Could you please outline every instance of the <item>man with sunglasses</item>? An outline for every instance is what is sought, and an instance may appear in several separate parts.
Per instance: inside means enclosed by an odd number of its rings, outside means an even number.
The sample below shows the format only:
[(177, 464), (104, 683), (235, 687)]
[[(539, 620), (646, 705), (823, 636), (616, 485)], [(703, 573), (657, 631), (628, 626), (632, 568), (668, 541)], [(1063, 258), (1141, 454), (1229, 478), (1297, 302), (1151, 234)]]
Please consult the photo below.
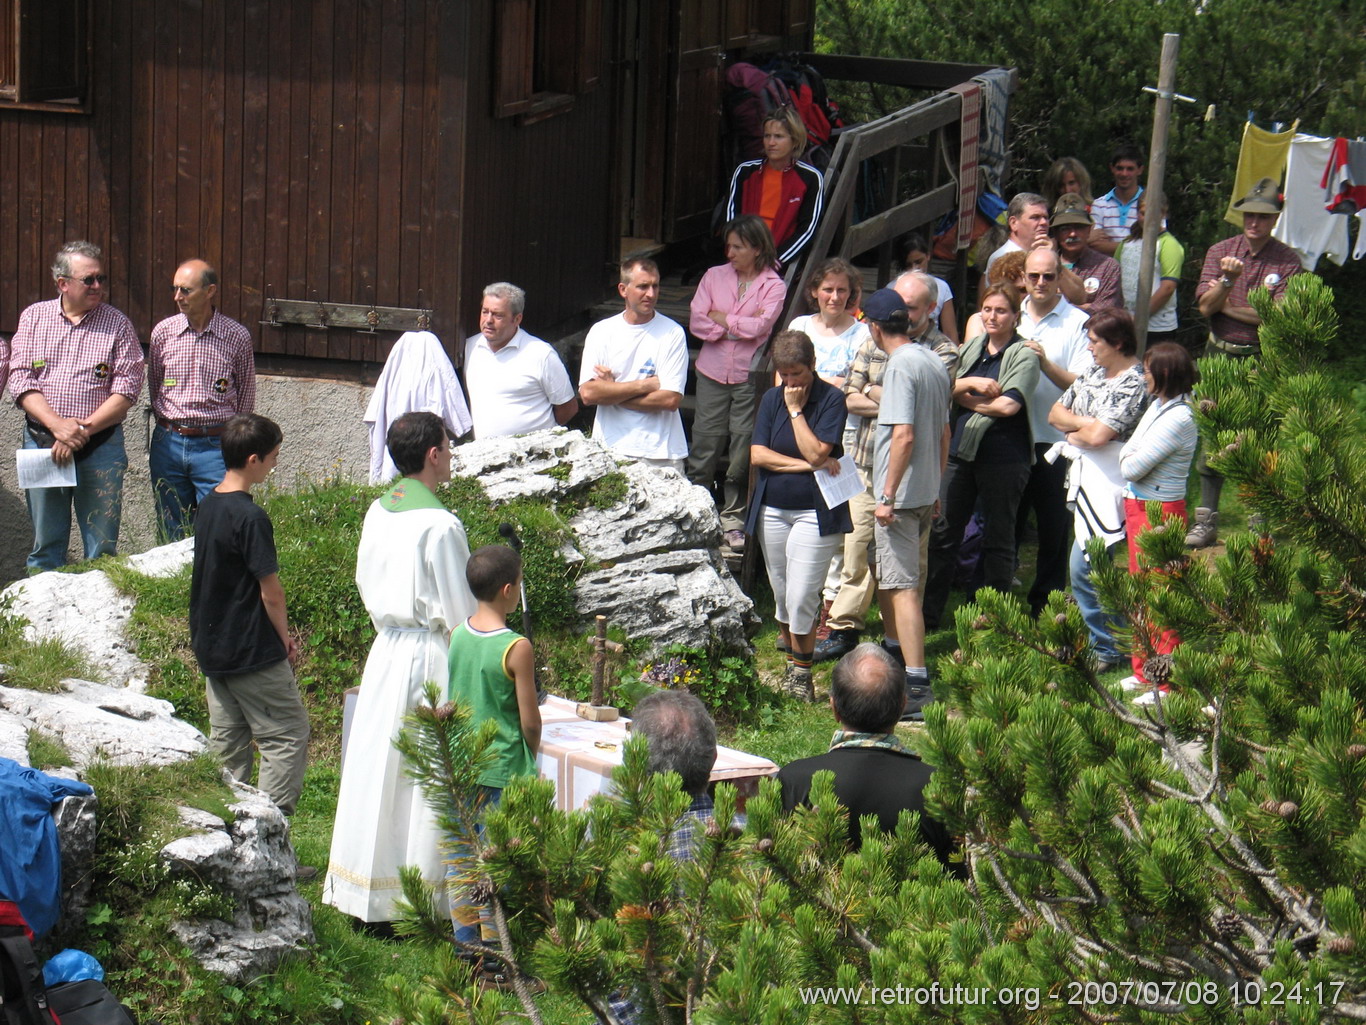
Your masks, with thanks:
[(1030, 509), (1034, 510), (1038, 539), (1036, 574), (1027, 599), (1036, 616), (1053, 590), (1064, 590), (1067, 581), (1071, 516), (1065, 505), (1066, 460), (1049, 463), (1042, 457), (1054, 443), (1062, 440), (1062, 433), (1048, 423), (1048, 412), (1079, 372), (1092, 362), (1087, 346), (1086, 323), (1090, 315), (1070, 303), (1060, 290), (1060, 260), (1057, 251), (1042, 248), (1031, 251), (1025, 263), (1026, 297), (1022, 306), (1018, 333), (1039, 356), (1040, 372), (1036, 387), (1027, 402), (1036, 455), (1016, 519), (1017, 537)]
[(31, 305), (22, 312), (13, 340), (7, 381), (10, 394), (27, 416), (23, 447), (49, 449), (54, 462), (62, 466), (75, 461), (76, 486), (27, 489), (26, 499), (34, 531), (34, 544), (27, 563), (31, 572), (50, 570), (66, 564), (73, 506), (87, 559), (115, 552), (120, 522), (122, 485), (127, 462), (121, 425), (140, 393), (145, 369), (140, 344), (132, 324), (124, 314), (104, 302), (107, 282), (101, 249), (89, 242), (76, 240), (58, 250), (51, 269), (59, 297)]
[(216, 270), (201, 258), (183, 262), (173, 276), (173, 294), (179, 313), (158, 323), (151, 333), (148, 363), (148, 391), (155, 422), (150, 441), (149, 464), (161, 538), (167, 542), (181, 539), (200, 500), (222, 480), (225, 469), (219, 441), (226, 422), (235, 415), (253, 412), (256, 386), (252, 339), (246, 328), (215, 309), (218, 277)]

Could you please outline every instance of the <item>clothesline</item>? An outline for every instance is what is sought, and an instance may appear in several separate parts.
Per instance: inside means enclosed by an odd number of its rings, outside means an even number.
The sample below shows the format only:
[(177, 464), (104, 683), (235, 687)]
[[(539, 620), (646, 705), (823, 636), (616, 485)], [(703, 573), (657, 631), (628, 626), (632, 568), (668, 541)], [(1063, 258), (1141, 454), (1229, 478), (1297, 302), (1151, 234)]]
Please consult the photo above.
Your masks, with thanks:
[[(1366, 142), (1300, 132), (1298, 119), (1284, 131), (1266, 131), (1252, 122), (1256, 112), (1249, 111), (1226, 219), (1241, 228), (1242, 216), (1232, 209), (1232, 202), (1244, 195), (1252, 183), (1266, 176), (1283, 183), (1284, 207), (1272, 235), (1296, 251), (1305, 269), (1312, 271), (1324, 256), (1341, 267), (1349, 256), (1356, 260), (1366, 256)], [(1355, 249), (1350, 245), (1348, 221), (1354, 214), (1358, 223)]]

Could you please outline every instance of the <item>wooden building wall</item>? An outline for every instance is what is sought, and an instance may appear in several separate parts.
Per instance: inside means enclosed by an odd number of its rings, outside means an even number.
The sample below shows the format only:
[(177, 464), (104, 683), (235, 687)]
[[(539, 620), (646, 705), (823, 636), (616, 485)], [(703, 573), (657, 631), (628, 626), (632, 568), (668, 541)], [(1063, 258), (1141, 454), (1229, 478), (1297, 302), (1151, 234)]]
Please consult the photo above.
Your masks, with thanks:
[(143, 332), (174, 311), (169, 282), (179, 261), (199, 254), (219, 266), (221, 309), (250, 326), (260, 352), (344, 360), (382, 361), (395, 335), (261, 327), (264, 297), (436, 308), (434, 328), (450, 349), (476, 326), (478, 292), (483, 283), (505, 276), (529, 287), (537, 324), (563, 321), (598, 298), (615, 231), (610, 198), (610, 89), (586, 94), (572, 112), (527, 127), (491, 116), (491, 0), (95, 0), (92, 113), (62, 114), (0, 109), (0, 331), (12, 331), (23, 306), (54, 294), (46, 267), (60, 242), (84, 236), (105, 248), (113, 301)]

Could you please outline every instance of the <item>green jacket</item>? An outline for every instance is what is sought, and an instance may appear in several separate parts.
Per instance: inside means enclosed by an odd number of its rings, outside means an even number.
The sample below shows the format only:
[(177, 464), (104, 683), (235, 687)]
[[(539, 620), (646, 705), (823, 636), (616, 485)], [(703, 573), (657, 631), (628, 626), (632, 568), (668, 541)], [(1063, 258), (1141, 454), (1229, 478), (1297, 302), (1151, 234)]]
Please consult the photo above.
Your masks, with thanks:
[[(1018, 333), (1005, 349), (998, 382), (1003, 392), (1013, 389), (1019, 392), (1024, 399), (1021, 411), (1015, 415), (1025, 416), (1028, 423), (1028, 404), (1037, 383), (1040, 370), (1037, 354), (1023, 343)], [(963, 461), (972, 461), (987, 430), (1000, 419), (974, 412), (964, 424), (955, 457)], [(960, 350), (957, 377), (962, 378), (981, 356), (988, 341), (985, 332), (967, 341)], [(1033, 446), (1031, 437), (1030, 454), (1033, 463)]]

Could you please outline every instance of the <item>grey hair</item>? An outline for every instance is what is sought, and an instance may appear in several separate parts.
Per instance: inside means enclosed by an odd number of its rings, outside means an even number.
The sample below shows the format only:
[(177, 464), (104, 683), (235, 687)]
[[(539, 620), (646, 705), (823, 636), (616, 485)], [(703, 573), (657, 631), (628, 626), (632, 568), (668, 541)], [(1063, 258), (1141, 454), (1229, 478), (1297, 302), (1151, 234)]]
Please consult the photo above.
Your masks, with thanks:
[(509, 313), (515, 317), (524, 313), (526, 297), (525, 290), (508, 282), (495, 282), (485, 287), (483, 291), (483, 297), (493, 297), (502, 299), (507, 302)]
[(218, 284), (219, 278), (217, 270), (206, 261), (200, 261), (205, 263), (201, 273), (201, 287), (208, 287)]
[(51, 269), (54, 282), (62, 278), (70, 278), (70, 256), (79, 255), (103, 264), (103, 253), (99, 247), (87, 241), (79, 240), (66, 243), (56, 253)]
[(905, 697), (905, 674), (898, 662), (880, 645), (864, 641), (840, 659), (833, 670), (831, 681), (831, 697), (836, 718), (850, 730), (867, 733), (888, 732), (897, 722), (904, 707)]
[(938, 288), (933, 277), (925, 272), (918, 270), (908, 270), (899, 274), (893, 285), (899, 285), (908, 280), (913, 280), (919, 283), (925, 290), (926, 299), (932, 308), (938, 299)]
[(649, 740), (648, 766), (651, 772), (677, 772), (682, 779), (683, 788), (692, 795), (705, 791), (717, 753), (717, 735), (715, 723), (698, 697), (684, 691), (665, 690), (651, 694), (637, 704), (632, 715), (632, 732), (642, 734)]
[(1014, 196), (1010, 201), (1007, 208), (1007, 220), (1021, 217), (1027, 208), (1033, 206), (1042, 206), (1047, 212), (1047, 204), (1043, 196), (1029, 192), (1022, 192)]

